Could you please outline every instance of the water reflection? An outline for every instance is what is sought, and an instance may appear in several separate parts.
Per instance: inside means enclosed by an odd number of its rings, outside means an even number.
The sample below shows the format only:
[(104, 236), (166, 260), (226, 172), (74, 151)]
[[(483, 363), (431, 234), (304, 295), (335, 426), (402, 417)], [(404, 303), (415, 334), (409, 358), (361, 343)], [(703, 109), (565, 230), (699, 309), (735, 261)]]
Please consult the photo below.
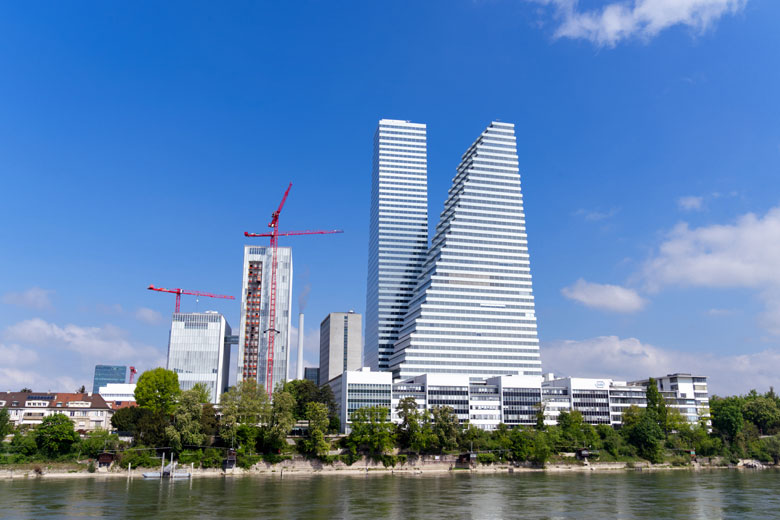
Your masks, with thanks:
[(172, 482), (114, 478), (30, 479), (0, 481), (0, 518), (115, 518), (142, 519), (154, 517), (191, 518), (233, 518), (390, 519), (529, 518), (609, 518), (632, 519), (657, 518), (744, 518), (775, 517), (780, 509), (780, 481), (778, 471), (695, 471), (607, 473), (528, 473), (475, 475), (460, 472), (431, 475), (393, 475), (372, 473), (350, 476), (317, 475), (311, 476), (214, 477)]

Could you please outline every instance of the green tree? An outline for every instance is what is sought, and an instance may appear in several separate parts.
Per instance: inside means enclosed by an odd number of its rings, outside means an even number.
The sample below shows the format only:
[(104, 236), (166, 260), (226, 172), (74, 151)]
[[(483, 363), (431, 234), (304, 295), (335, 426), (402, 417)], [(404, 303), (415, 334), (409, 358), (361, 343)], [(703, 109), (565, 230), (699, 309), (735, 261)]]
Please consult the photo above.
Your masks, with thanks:
[(36, 433), (35, 437), (38, 450), (43, 454), (49, 457), (56, 457), (69, 453), (74, 444), (79, 441), (79, 436), (74, 430), (73, 422), (68, 417), (63, 414), (55, 414), (44, 418), (40, 425), (36, 427)]
[(270, 420), (264, 431), (264, 450), (276, 453), (281, 451), (285, 444), (287, 436), (294, 426), (296, 421), (294, 416), (295, 400), (290, 392), (278, 391), (274, 393), (271, 411)]
[(743, 417), (757, 426), (761, 434), (765, 434), (777, 428), (780, 423), (780, 412), (775, 401), (767, 397), (759, 396), (747, 401), (742, 410)]
[(203, 404), (209, 403), (210, 399), (210, 393), (206, 384), (204, 383), (196, 383), (189, 391), (193, 392), (198, 403)]
[(205, 388), (196, 385), (192, 389), (182, 392), (177, 401), (173, 414), (172, 424), (166, 426), (165, 433), (170, 445), (176, 453), (180, 452), (184, 446), (202, 446), (206, 440), (206, 436), (202, 431), (201, 421), (203, 409), (203, 400)]
[(324, 433), (329, 424), (328, 409), (325, 404), (317, 402), (309, 402), (306, 407), (305, 418), (309, 421), (308, 440), (304, 442), (306, 452), (319, 457), (326, 455), (330, 447), (329, 443), (325, 440)]
[(269, 421), (271, 406), (266, 391), (254, 380), (246, 380), (238, 383), (235, 387), (231, 387), (229, 391), (223, 394), (220, 401), (222, 416), (220, 423), (220, 435), (230, 446), (235, 442), (238, 425), (243, 424), (255, 426)]
[(513, 460), (520, 461), (532, 460), (535, 444), (534, 434), (522, 427), (516, 427), (509, 432), (511, 456)]
[(176, 404), (176, 400), (181, 392), (179, 387), (178, 376), (175, 372), (159, 367), (152, 370), (146, 371), (139, 377), (134, 394), (138, 406), (152, 410), (153, 412), (172, 413)]
[(744, 426), (744, 420), (742, 412), (742, 399), (737, 397), (731, 397), (723, 399), (714, 396), (710, 403), (711, 419), (713, 427), (727, 440), (731, 442), (735, 439)]
[(286, 382), (283, 387), (283, 391), (290, 393), (295, 400), (296, 404), (294, 411), (294, 416), (296, 420), (304, 420), (306, 416), (307, 405), (312, 402), (319, 402), (319, 389), (312, 381), (303, 379), (304, 380), (294, 380)]
[(394, 426), (389, 420), (389, 410), (383, 407), (373, 406), (361, 408), (352, 413), (351, 419), (352, 429), (347, 439), (347, 445), (354, 454), (363, 447), (373, 456), (380, 456), (393, 448), (395, 443)]
[(327, 428), (329, 423), (328, 412), (327, 406), (325, 404), (316, 402), (309, 402), (306, 407), (305, 419), (309, 421), (309, 429), (316, 429), (324, 432)]
[(83, 439), (80, 445), (81, 454), (91, 458), (96, 458), (101, 453), (107, 450), (115, 450), (119, 447), (120, 443), (118, 436), (102, 429), (99, 429), (89, 433), (87, 437)]
[(664, 398), (658, 389), (657, 380), (651, 377), (648, 380), (648, 384), (646, 392), (647, 405), (647, 409), (653, 411), (659, 426), (665, 435), (669, 431), (668, 424), (668, 409)]
[(7, 408), (0, 408), (0, 442), (2, 442), (8, 434), (10, 434), (13, 429), (13, 424), (10, 419), (10, 415)]
[(531, 457), (531, 461), (538, 465), (543, 467), (550, 456), (551, 452), (549, 444), (547, 440), (547, 434), (543, 432), (538, 432), (535, 436), (533, 449)]
[(654, 409), (648, 408), (641, 413), (638, 422), (627, 428), (623, 426), (629, 442), (636, 447), (640, 455), (651, 462), (655, 463), (663, 461), (663, 441), (665, 437), (664, 433), (658, 423), (658, 420)]
[(201, 419), (201, 428), (203, 433), (208, 437), (214, 437), (218, 432), (219, 423), (217, 417), (216, 409), (214, 405), (210, 403), (203, 404)]
[(153, 414), (153, 412), (149, 409), (132, 406), (134, 407), (121, 408), (114, 413), (111, 419), (112, 426), (119, 432), (126, 432), (133, 435), (137, 432), (139, 422), (142, 417)]
[(161, 411), (155, 412), (150, 412), (139, 417), (134, 436), (135, 444), (153, 447), (162, 447), (167, 446), (166, 428), (170, 425), (170, 415)]
[(440, 452), (450, 451), (456, 448), (458, 444), (459, 422), (457, 416), (452, 408), (448, 406), (434, 406), (431, 410), (431, 422), (432, 432), (435, 438), (435, 448)]
[(38, 450), (36, 439), (36, 433), (34, 429), (26, 432), (21, 431), (17, 431), (14, 435), (11, 442), (11, 447), (15, 452), (25, 456), (33, 456)]

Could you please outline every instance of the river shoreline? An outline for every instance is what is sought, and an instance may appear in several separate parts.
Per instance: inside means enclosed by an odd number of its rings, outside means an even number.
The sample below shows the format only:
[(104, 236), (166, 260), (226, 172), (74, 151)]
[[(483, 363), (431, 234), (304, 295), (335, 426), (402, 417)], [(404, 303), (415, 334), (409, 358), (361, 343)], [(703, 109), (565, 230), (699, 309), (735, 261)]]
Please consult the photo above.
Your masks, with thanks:
[[(585, 464), (551, 463), (542, 468), (529, 466), (517, 466), (510, 464), (460, 465), (445, 461), (400, 464), (394, 467), (385, 467), (380, 463), (363, 459), (350, 466), (338, 461), (328, 465), (317, 461), (286, 461), (276, 464), (260, 463), (247, 470), (236, 468), (228, 470), (214, 469), (193, 469), (181, 465), (178, 470), (191, 472), (192, 478), (264, 476), (286, 477), (324, 475), (348, 475), (357, 476), (390, 474), (411, 476), (429, 474), (438, 474), (553, 473), (609, 473), (674, 471), (678, 470), (701, 471), (726, 469), (737, 470), (778, 469), (776, 465), (767, 465), (748, 460), (742, 461), (737, 465), (707, 464), (693, 463), (689, 465), (653, 464), (645, 462), (593, 462)], [(140, 468), (129, 471), (117, 468), (107, 469), (101, 468), (94, 472), (83, 469), (53, 468), (40, 464), (27, 467), (0, 469), (0, 480), (50, 478), (112, 478), (144, 479), (143, 472), (154, 472), (156, 468)]]

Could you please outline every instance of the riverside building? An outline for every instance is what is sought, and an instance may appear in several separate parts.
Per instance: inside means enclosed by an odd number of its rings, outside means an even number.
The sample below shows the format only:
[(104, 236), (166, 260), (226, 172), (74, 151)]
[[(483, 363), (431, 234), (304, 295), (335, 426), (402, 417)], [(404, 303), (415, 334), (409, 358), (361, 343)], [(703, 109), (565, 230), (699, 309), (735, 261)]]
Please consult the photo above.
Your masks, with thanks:
[(180, 388), (187, 391), (198, 383), (205, 384), (211, 403), (218, 403), (221, 394), (227, 390), (229, 378), (230, 344), (231, 329), (224, 317), (215, 311), (207, 311), (203, 313), (173, 313), (169, 343), (167, 368), (177, 373)]
[(75, 430), (81, 434), (85, 434), (100, 429), (107, 430), (111, 428), (111, 418), (113, 411), (102, 397), (96, 393), (28, 392), (0, 392), (0, 409), (5, 408), (8, 412), (11, 423), (16, 427), (33, 427), (41, 424), (44, 418), (57, 414), (63, 414), (73, 422)]
[(291, 247), (278, 247), (277, 254), (275, 331), (269, 331), (270, 279), (272, 256), (272, 249), (268, 247), (245, 245), (244, 253), (242, 294), (238, 357), (237, 381), (256, 380), (261, 386), (266, 387), (268, 344), (269, 333), (275, 333), (274, 357), (271, 387), (275, 388), (280, 383), (286, 381), (290, 362), (290, 341), (292, 290), (292, 278), (293, 272)]
[(505, 375), (542, 376), (530, 266), (514, 126), (508, 123), (492, 122), (463, 155), (457, 170), (412, 297), (389, 364), (395, 378), (405, 379), (422, 374), (459, 374), (482, 378)]
[[(560, 411), (579, 411), (586, 422), (593, 425), (606, 424), (618, 427), (622, 425), (622, 413), (632, 405), (642, 408), (647, 406), (646, 394), (648, 379), (628, 382), (609, 379), (581, 378), (568, 377), (555, 379), (550, 373), (542, 383), (542, 392), (546, 424), (555, 424)], [(703, 422), (709, 426), (709, 403), (706, 377), (687, 374), (676, 373), (657, 378), (657, 386), (669, 409), (676, 409), (691, 425)]]
[[(328, 382), (340, 407), (342, 431), (349, 434), (351, 426), (351, 414), (360, 407), (381, 406), (388, 409), (388, 418), (395, 423), (400, 423), (396, 408), (402, 399), (413, 396), (420, 410), (444, 406), (451, 407), (461, 424), (470, 424), (485, 430), (492, 430), (502, 423), (510, 427), (536, 425), (538, 413), (542, 410), (545, 424), (556, 424), (560, 411), (580, 411), (585, 422), (594, 425), (604, 424), (619, 428), (622, 424), (622, 412), (632, 404), (645, 409), (647, 380), (631, 382), (590, 378), (554, 378), (552, 374), (541, 376), (514, 375), (489, 377), (481, 379), (465, 374), (424, 374), (393, 381), (391, 373), (371, 371), (368, 367), (357, 371), (347, 371)], [(692, 425), (704, 421), (709, 427), (709, 407), (706, 392), (706, 377), (687, 374), (673, 374), (658, 378), (659, 389), (669, 408), (678, 410)], [(698, 385), (698, 397), (690, 397), (687, 384)], [(671, 391), (670, 386), (675, 379), (678, 389)]]
[[(427, 187), (427, 148), (426, 125), (407, 121), (381, 119), (375, 135), (372, 176), (367, 281), (365, 348), (366, 365), (375, 370), (386, 370), (415, 286), (428, 248)], [(327, 382), (323, 373), (320, 380)]]
[(321, 322), (320, 331), (319, 378), (326, 382), (346, 371), (352, 371), (359, 370), (362, 366), (362, 318), (360, 314), (352, 312), (346, 313), (331, 313)]

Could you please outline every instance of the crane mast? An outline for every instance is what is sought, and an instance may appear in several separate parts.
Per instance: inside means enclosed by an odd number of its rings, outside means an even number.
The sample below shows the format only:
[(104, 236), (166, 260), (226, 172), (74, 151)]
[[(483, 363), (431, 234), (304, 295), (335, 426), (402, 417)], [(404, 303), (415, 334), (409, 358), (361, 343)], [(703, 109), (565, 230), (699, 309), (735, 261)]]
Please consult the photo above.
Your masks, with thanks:
[[(268, 334), (266, 364), (266, 390), (270, 398), (273, 392), (273, 378), (274, 356), (276, 334), (279, 332), (276, 327), (277, 288), (278, 240), (279, 236), (293, 236), (323, 234), (342, 233), (342, 230), (297, 231), (280, 233), (278, 228), (279, 218), (293, 183), (289, 183), (277, 210), (272, 213), (271, 220), (267, 227), (271, 228), (271, 233), (254, 233), (244, 232), (245, 237), (269, 237), (271, 250), (271, 276), (269, 292), (270, 299), (269, 306), (268, 326), (265, 330)], [(299, 331), (300, 335), (304, 331)]]

